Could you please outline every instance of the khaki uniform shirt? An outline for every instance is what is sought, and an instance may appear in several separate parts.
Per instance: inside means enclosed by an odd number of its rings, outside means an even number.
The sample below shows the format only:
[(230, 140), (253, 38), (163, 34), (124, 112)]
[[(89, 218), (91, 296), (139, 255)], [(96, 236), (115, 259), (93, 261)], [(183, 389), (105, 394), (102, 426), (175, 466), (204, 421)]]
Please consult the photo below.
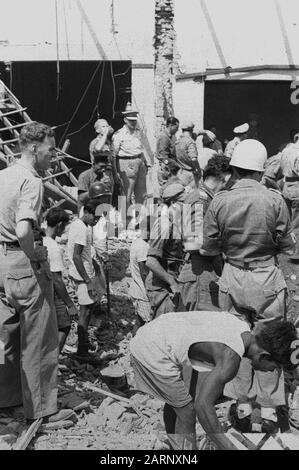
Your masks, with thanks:
[(113, 156), (123, 158), (135, 157), (143, 153), (143, 148), (140, 131), (137, 128), (132, 134), (129, 130), (125, 124), (124, 126), (115, 133), (112, 139), (112, 146)]
[(174, 159), (176, 155), (175, 149), (175, 145), (176, 139), (174, 135), (172, 136), (169, 135), (166, 129), (159, 135), (159, 136), (157, 140), (156, 147), (156, 154), (158, 159), (161, 160), (170, 159)]
[(292, 239), (289, 214), (285, 201), (278, 191), (266, 188), (256, 181), (249, 179), (240, 179), (229, 191), (221, 191), (215, 196), (208, 209), (204, 219), (204, 242), (202, 248), (212, 255), (223, 253), (232, 261), (247, 262), (268, 260), (278, 253), (291, 254), (294, 249), (294, 243)]
[[(181, 207), (179, 206), (174, 209), (173, 207), (161, 214), (155, 222), (151, 231), (149, 245), (148, 256), (152, 256), (158, 258), (159, 262), (168, 273), (172, 275), (177, 276), (183, 260), (182, 230), (181, 225), (182, 221), (181, 216)], [(148, 291), (160, 290), (162, 287), (168, 289), (168, 285), (152, 272), (150, 271), (146, 279), (146, 287)]]
[(13, 242), (17, 241), (16, 230), (17, 223), (23, 220), (32, 220), (37, 226), (39, 223), (39, 216), (42, 208), (43, 192), (43, 187), (42, 180), (34, 169), (23, 165), (18, 163), (0, 171), (0, 242)]
[(182, 135), (176, 142), (175, 147), (176, 159), (181, 168), (187, 170), (192, 171), (193, 167), (192, 160), (197, 159), (198, 154), (196, 144), (192, 137), (186, 135)]

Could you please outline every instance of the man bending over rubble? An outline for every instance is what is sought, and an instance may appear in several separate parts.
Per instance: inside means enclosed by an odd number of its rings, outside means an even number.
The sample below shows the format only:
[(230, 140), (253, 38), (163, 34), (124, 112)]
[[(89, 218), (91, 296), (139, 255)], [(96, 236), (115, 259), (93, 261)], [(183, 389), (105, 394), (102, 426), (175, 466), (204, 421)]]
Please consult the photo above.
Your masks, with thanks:
[[(130, 344), (132, 365), (134, 369), (137, 388), (152, 396), (157, 397), (165, 402), (164, 413), (164, 421), (169, 440), (174, 450), (187, 449), (196, 449), (195, 421), (197, 416), (202, 427), (218, 449), (227, 450), (236, 449), (222, 431), (220, 423), (217, 418), (214, 405), (221, 396), (225, 385), (236, 376), (242, 357), (247, 357), (251, 362), (254, 369), (267, 372), (290, 365), (290, 360), (292, 343), (297, 337), (296, 329), (292, 323), (278, 320), (264, 324), (251, 332), (248, 325), (228, 312), (194, 311), (192, 312), (173, 312), (165, 314), (140, 328)], [(192, 368), (204, 375), (204, 381), (202, 375), (196, 388), (197, 376)]]

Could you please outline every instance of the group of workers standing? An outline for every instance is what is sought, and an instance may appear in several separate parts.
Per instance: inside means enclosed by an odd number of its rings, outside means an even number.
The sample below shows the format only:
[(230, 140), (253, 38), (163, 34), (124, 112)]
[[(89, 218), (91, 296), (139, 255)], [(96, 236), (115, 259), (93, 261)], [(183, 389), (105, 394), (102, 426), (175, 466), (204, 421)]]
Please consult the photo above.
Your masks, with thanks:
[[(166, 401), (164, 419), (168, 435), (181, 436), (194, 446), (195, 410), (207, 432), (217, 435), (221, 432), (213, 405), (222, 394), (233, 399), (244, 397), (255, 400), (263, 409), (285, 406), (284, 373), (278, 368), (290, 365), (291, 343), (297, 338), (295, 326), (286, 321), (287, 286), (277, 258), (281, 254), (292, 257), (297, 245), (291, 226), (290, 210), (296, 222), (299, 177), (295, 173), (298, 157), (296, 140), (278, 155), (287, 193), (272, 188), (279, 173), (267, 174), (268, 156), (265, 146), (250, 134), (250, 125), (246, 123), (234, 129), (235, 137), (222, 152), (222, 143), (216, 138), (216, 129), (195, 132), (193, 122), (181, 123), (181, 137), (175, 138), (180, 122), (171, 116), (157, 141), (156, 156), (158, 164), (157, 177), (159, 184), (158, 206), (137, 223), (138, 236), (131, 244), (130, 262), (132, 277), (131, 294), (135, 308), (137, 321), (131, 346), (132, 360), (138, 386), (143, 390)], [(0, 364), (0, 409), (23, 404), (25, 417), (30, 420), (42, 417), (51, 422), (69, 418), (71, 411), (57, 409), (57, 377), (58, 359), (70, 327), (68, 311), (77, 310), (63, 283), (62, 274), (63, 265), (55, 239), (70, 221), (65, 211), (53, 209), (48, 212), (46, 234), (40, 229), (43, 194), (41, 172), (48, 170), (55, 155), (55, 137), (51, 128), (43, 124), (32, 123), (24, 126), (20, 134), (21, 157), (14, 165), (0, 172), (0, 340), (4, 347), (4, 364)], [(144, 204), (147, 192), (147, 172), (151, 165), (142, 146), (142, 137), (137, 127), (138, 113), (128, 106), (124, 114), (124, 126), (116, 133), (103, 118), (95, 123), (97, 136), (90, 144), (91, 169), (80, 174), (78, 184), (78, 216), (69, 226), (67, 251), (70, 262), (69, 275), (76, 290), (80, 310), (78, 326), (78, 358), (93, 361), (88, 331), (92, 308), (105, 292), (101, 265), (93, 256), (92, 228), (105, 216), (109, 205), (116, 205), (115, 194), (125, 195), (127, 204)], [(191, 360), (208, 364), (209, 378), (193, 377)], [(230, 447), (222, 438), (216, 437), (217, 444), (224, 448)], [(189, 380), (182, 376), (184, 367), (189, 370)], [(184, 445), (174, 437), (174, 449)], [(251, 363), (257, 371), (253, 375)]]

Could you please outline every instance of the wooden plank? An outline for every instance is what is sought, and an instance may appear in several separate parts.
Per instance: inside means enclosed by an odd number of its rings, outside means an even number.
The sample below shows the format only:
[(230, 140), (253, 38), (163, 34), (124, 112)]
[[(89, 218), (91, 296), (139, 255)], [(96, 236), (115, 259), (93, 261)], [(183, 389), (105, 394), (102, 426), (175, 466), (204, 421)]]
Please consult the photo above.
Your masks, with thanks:
[(6, 113), (2, 113), (0, 110), (0, 117), (5, 117), (9, 115), (20, 113), (21, 113), (26, 110), (27, 110), (26, 106), (25, 108), (17, 109), (14, 110)]
[[(4, 127), (6, 128), (0, 128), (0, 132), (2, 131), (13, 130), (17, 128), (18, 128), (22, 127), (28, 123), (25, 122), (20, 124)], [(0, 118), (4, 118), (4, 116), (2, 115), (0, 115)]]
[(14, 446), (14, 450), (25, 450), (28, 446), (33, 438), (36, 434), (42, 423), (43, 419), (44, 418), (39, 418), (32, 423), (24, 434), (22, 432), (22, 434)]

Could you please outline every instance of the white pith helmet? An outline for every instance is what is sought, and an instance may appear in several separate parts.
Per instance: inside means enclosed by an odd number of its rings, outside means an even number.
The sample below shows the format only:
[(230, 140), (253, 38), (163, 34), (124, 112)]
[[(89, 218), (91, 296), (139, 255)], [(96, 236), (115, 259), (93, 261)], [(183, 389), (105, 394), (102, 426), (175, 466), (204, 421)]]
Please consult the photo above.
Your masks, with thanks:
[(230, 165), (238, 168), (261, 172), (265, 171), (264, 170), (264, 166), (266, 162), (267, 158), (267, 151), (264, 145), (260, 142), (254, 139), (245, 139), (238, 144), (235, 148), (230, 162)]

